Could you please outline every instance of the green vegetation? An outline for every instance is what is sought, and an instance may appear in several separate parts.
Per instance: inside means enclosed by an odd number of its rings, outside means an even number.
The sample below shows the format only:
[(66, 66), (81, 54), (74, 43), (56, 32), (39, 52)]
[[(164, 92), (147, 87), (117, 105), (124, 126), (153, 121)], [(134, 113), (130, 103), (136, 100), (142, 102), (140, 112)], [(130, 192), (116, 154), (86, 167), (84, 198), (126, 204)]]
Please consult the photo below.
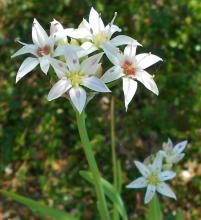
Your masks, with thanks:
[[(178, 209), (183, 210), (177, 214), (177, 219), (198, 220), (200, 216), (201, 198), (201, 164), (200, 160), (201, 146), (201, 55), (201, 2), (197, 0), (174, 0), (170, 1), (160, 0), (151, 1), (133, 0), (126, 1), (114, 0), (99, 0), (95, 1), (81, 0), (45, 0), (41, 1), (33, 0), (0, 0), (0, 189), (8, 190), (41, 202), (49, 206), (63, 210), (71, 216), (80, 216), (80, 219), (95, 219), (97, 214), (94, 203), (95, 196), (90, 184), (79, 175), (79, 171), (88, 169), (76, 125), (76, 117), (72, 108), (66, 100), (61, 98), (49, 103), (46, 98), (50, 88), (49, 79), (38, 69), (29, 74), (16, 85), (15, 80), (16, 73), (24, 57), (13, 59), (9, 58), (20, 46), (14, 41), (20, 38), (24, 42), (31, 42), (31, 27), (34, 17), (48, 30), (50, 21), (54, 18), (58, 20), (66, 27), (75, 27), (83, 17), (87, 15), (92, 5), (99, 11), (106, 22), (110, 22), (114, 12), (119, 12), (115, 23), (124, 28), (124, 34), (128, 34), (143, 44), (139, 51), (144, 52), (151, 51), (163, 58), (164, 62), (149, 70), (154, 76), (160, 92), (159, 97), (154, 96), (140, 85), (136, 95), (125, 114), (122, 91), (118, 86), (114, 86), (116, 136), (117, 142), (118, 162), (121, 161), (123, 180), (122, 196), (130, 219), (139, 219), (144, 216), (143, 193), (126, 189), (124, 186), (139, 175), (133, 164), (133, 160), (137, 158), (140, 160), (161, 147), (162, 142), (169, 137), (175, 142), (187, 139), (191, 143), (186, 150), (186, 156), (178, 170), (187, 170), (189, 177), (183, 173), (172, 183), (178, 198), (177, 202), (162, 198), (164, 202), (162, 207), (166, 207), (164, 215), (167, 220), (173, 219)], [(110, 123), (110, 107), (111, 95), (100, 95), (89, 103), (86, 112), (88, 118), (87, 125), (92, 145), (101, 171), (106, 179), (112, 182)], [(11, 219), (39, 219), (25, 207), (0, 196), (0, 217), (6, 215)], [(89, 182), (94, 182), (89, 175)], [(138, 214), (134, 213), (135, 208)]]

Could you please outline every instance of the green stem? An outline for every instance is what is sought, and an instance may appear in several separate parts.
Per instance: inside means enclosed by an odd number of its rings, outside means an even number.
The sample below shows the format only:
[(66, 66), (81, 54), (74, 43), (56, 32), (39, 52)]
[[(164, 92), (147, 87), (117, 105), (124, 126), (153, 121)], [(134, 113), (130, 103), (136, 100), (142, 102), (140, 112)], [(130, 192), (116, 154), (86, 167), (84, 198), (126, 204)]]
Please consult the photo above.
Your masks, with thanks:
[[(113, 171), (113, 182), (114, 188), (118, 190), (118, 173), (117, 166), (118, 168), (117, 160), (115, 144), (116, 135), (115, 132), (115, 101), (114, 97), (111, 97), (111, 139), (112, 151), (112, 155)], [(115, 220), (118, 220), (119, 218), (118, 212), (116, 208), (114, 206), (113, 211), (114, 211), (113, 215), (113, 219)]]
[(91, 171), (94, 177), (94, 181), (96, 192), (98, 202), (97, 203), (100, 214), (102, 220), (110, 220), (110, 217), (103, 189), (101, 182), (101, 178), (97, 165), (94, 155), (91, 148), (90, 143), (87, 132), (85, 122), (85, 116), (84, 112), (80, 114), (77, 111), (76, 113), (77, 123), (80, 136), (83, 146), (86, 157)]

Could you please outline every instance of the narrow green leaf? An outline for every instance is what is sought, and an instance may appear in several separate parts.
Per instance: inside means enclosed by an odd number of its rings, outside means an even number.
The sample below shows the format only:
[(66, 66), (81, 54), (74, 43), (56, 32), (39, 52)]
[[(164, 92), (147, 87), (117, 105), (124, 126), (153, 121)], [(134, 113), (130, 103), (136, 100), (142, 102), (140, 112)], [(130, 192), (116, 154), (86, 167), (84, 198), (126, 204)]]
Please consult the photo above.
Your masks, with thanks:
[[(125, 207), (123, 202), (121, 198), (119, 193), (118, 192), (113, 186), (113, 185), (108, 182), (108, 181), (103, 178), (101, 178), (101, 182), (103, 186), (104, 192), (106, 195), (113, 203), (116, 208), (123, 219), (124, 220), (128, 220)], [(87, 171), (80, 171), (80, 175), (86, 180), (92, 184), (94, 184), (93, 177), (92, 173)]]
[(163, 220), (163, 216), (162, 213), (161, 208), (158, 197), (156, 194), (151, 201), (150, 200), (148, 211), (146, 216), (146, 220)]
[(122, 174), (121, 164), (119, 160), (117, 160), (117, 171), (118, 175), (117, 173), (118, 179), (118, 192), (121, 193), (123, 181)]
[(49, 207), (33, 200), (19, 195), (11, 192), (3, 191), (5, 190), (0, 190), (0, 193), (6, 197), (10, 199), (12, 199), (26, 206), (32, 211), (36, 214), (43, 217), (49, 217), (54, 220), (77, 220), (79, 219), (66, 214), (65, 212), (52, 208)]

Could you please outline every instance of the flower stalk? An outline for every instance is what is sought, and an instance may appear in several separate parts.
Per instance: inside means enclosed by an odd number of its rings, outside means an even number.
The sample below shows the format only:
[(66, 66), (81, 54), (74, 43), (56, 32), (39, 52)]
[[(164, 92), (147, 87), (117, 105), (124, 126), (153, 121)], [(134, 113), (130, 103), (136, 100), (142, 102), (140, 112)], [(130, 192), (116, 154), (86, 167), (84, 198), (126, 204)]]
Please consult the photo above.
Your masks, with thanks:
[(80, 115), (76, 110), (76, 116), (78, 128), (81, 140), (86, 157), (91, 171), (94, 177), (94, 181), (97, 198), (98, 209), (102, 220), (110, 220), (110, 217), (103, 189), (100, 179), (101, 178), (100, 175), (97, 165), (96, 161), (91, 148), (85, 123), (85, 115), (83, 111)]

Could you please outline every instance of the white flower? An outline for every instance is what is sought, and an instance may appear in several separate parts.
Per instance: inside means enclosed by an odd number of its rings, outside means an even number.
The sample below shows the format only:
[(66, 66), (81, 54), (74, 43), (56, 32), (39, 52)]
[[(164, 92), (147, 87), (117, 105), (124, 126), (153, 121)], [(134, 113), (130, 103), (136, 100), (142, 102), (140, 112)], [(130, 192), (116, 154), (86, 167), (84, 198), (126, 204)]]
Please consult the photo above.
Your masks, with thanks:
[(178, 162), (186, 155), (183, 152), (186, 147), (188, 142), (186, 140), (179, 143), (174, 146), (173, 145), (172, 141), (168, 137), (168, 141), (167, 143), (163, 143), (163, 150), (159, 152), (164, 156), (164, 157), (167, 163), (169, 164), (173, 164)]
[[(13, 56), (12, 54), (12, 58), (21, 55), (28, 53), (29, 53), (35, 56), (35, 57), (27, 57), (21, 65), (17, 73), (16, 79), (16, 83), (17, 82), (24, 76), (30, 72), (39, 64), (40, 64), (41, 69), (46, 75), (52, 62), (56, 62), (60, 63), (61, 62), (53, 58), (54, 46), (56, 40), (58, 40), (57, 38), (52, 35), (48, 36), (46, 32), (36, 19), (34, 19), (32, 29), (32, 38), (33, 44), (28, 44), (20, 42), (23, 46), (22, 48), (17, 51)], [(56, 29), (53, 30), (53, 26), (50, 31), (53, 33)]]
[(54, 67), (58, 77), (61, 79), (53, 86), (48, 95), (48, 100), (50, 101), (57, 98), (61, 96), (67, 91), (73, 104), (80, 114), (85, 106), (87, 98), (86, 90), (82, 87), (85, 87), (98, 92), (111, 92), (107, 87), (102, 80), (98, 79), (95, 75), (101, 64), (99, 62), (103, 54), (103, 53), (97, 54), (86, 59), (80, 64), (78, 57), (74, 50), (73, 46), (65, 46), (66, 57), (67, 67), (63, 62), (63, 66), (61, 63), (57, 66), (57, 62)]
[(173, 179), (176, 175), (176, 173), (170, 170), (165, 171), (161, 171), (162, 163), (162, 159), (160, 154), (157, 154), (157, 155), (155, 159), (151, 165), (147, 166), (141, 162), (137, 161), (134, 162), (139, 171), (142, 175), (142, 177), (140, 177), (135, 180), (128, 185), (127, 184), (127, 188), (143, 188), (147, 187), (146, 193), (144, 201), (145, 204), (149, 203), (153, 197), (155, 193), (156, 192), (157, 192), (163, 195), (171, 198), (176, 199), (176, 195), (174, 193), (170, 188), (165, 182), (167, 180)]
[(158, 62), (163, 60), (159, 57), (150, 53), (144, 53), (136, 55), (136, 45), (128, 45), (125, 49), (123, 54), (118, 49), (114, 47), (109, 44), (104, 44), (104, 50), (107, 56), (114, 65), (114, 66), (107, 71), (102, 77), (102, 80), (106, 83), (122, 78), (123, 82), (123, 89), (125, 100), (125, 106), (127, 111), (128, 106), (134, 95), (137, 89), (137, 81), (139, 81), (148, 89), (157, 95), (159, 94), (157, 86), (154, 80), (152, 75), (145, 71), (145, 69)]
[(119, 32), (122, 30), (117, 26), (113, 24), (117, 14), (116, 12), (111, 22), (107, 25), (105, 26), (100, 16), (96, 10), (92, 7), (90, 11), (89, 18), (89, 23), (88, 21), (84, 19), (77, 29), (69, 35), (70, 37), (78, 39), (82, 39), (85, 41), (82, 45), (82, 48), (86, 50), (86, 54), (92, 53), (93, 52), (100, 48), (103, 48), (104, 43), (109, 41), (112, 45), (117, 46), (128, 44), (131, 44), (140, 45), (137, 41), (130, 37), (124, 35), (120, 35), (115, 37), (112, 39), (111, 38), (114, 33)]

